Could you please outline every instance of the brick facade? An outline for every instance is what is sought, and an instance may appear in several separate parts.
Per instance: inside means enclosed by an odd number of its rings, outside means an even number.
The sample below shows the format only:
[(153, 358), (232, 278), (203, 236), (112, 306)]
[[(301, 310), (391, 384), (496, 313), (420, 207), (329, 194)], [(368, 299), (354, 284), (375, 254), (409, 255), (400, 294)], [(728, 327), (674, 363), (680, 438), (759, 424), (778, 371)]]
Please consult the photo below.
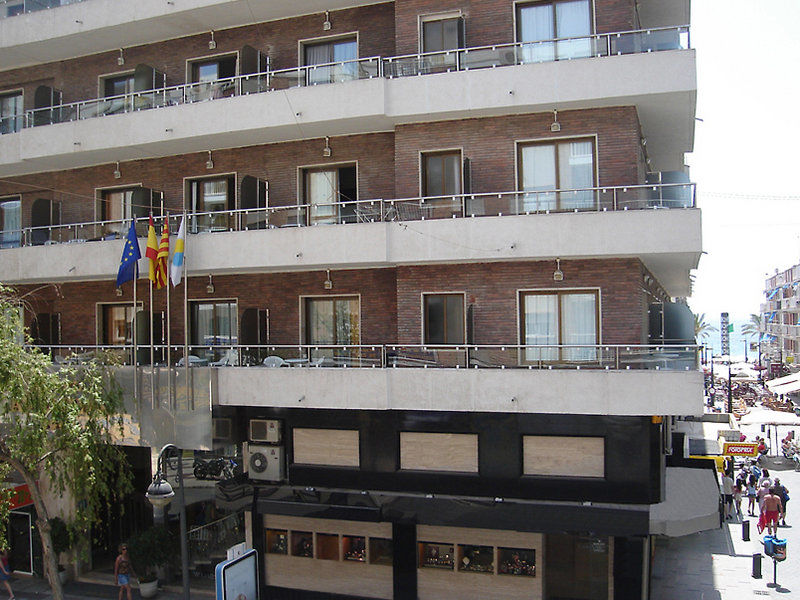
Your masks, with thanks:
[[(190, 278), (189, 300), (237, 299), (240, 320), (245, 309), (269, 309), (270, 344), (294, 344), (302, 342), (301, 331), (300, 296), (360, 295), (361, 342), (365, 344), (422, 344), (422, 293), (464, 292), (468, 306), (473, 306), (474, 344), (519, 344), (518, 303), (519, 290), (592, 288), (600, 290), (601, 316), (601, 342), (609, 344), (638, 344), (647, 342), (647, 297), (643, 288), (644, 269), (637, 259), (561, 261), (564, 281), (553, 282), (554, 261), (537, 261), (421, 266), (405, 266), (394, 268), (332, 271), (333, 290), (323, 289), (325, 271), (294, 273), (213, 276), (214, 294), (207, 294), (205, 277)], [(66, 283), (36, 291), (29, 300), (28, 315), (44, 312), (61, 313), (63, 344), (96, 344), (97, 303), (133, 302), (131, 284), (124, 285), (124, 298), (115, 296), (113, 281), (98, 282)], [(183, 287), (171, 291), (171, 321), (172, 343), (183, 343)], [(140, 281), (136, 300), (149, 310), (147, 279)], [(154, 309), (161, 312), (166, 309), (166, 292), (154, 291)], [(23, 293), (33, 287), (19, 286)]]
[(200, 153), (120, 163), (121, 179), (113, 179), (114, 164), (25, 176), (0, 182), (0, 196), (21, 194), (23, 198), (23, 226), (30, 226), (31, 204), (39, 197), (60, 203), (62, 224), (94, 221), (101, 218), (94, 213), (96, 189), (140, 185), (164, 193), (165, 208), (172, 211), (183, 210), (184, 178), (203, 177), (235, 172), (239, 178), (249, 175), (269, 182), (269, 206), (289, 206), (303, 201), (299, 167), (327, 164), (357, 164), (358, 199), (415, 197), (420, 193), (420, 152), (448, 148), (461, 148), (464, 157), (471, 160), (472, 188), (473, 193), (509, 191), (516, 189), (516, 142), (568, 137), (596, 137), (598, 184), (604, 186), (643, 183), (646, 170), (641, 151), (638, 117), (634, 106), (560, 112), (561, 133), (550, 133), (552, 113), (546, 113), (397, 126), (395, 132), (334, 137), (329, 141), (334, 153), (330, 159), (322, 158), (323, 141), (318, 139), (213, 151), (214, 169), (206, 169), (207, 154)]

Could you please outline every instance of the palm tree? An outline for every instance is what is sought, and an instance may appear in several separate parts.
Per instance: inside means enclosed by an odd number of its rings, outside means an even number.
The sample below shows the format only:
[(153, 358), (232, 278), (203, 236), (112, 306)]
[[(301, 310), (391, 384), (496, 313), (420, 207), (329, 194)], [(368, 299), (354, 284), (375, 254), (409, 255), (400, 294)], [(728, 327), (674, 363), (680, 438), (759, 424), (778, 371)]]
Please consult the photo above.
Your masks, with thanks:
[(699, 340), (708, 338), (712, 332), (718, 331), (718, 328), (706, 322), (704, 313), (694, 315), (694, 326), (695, 338)]
[(743, 325), (741, 329), (742, 334), (749, 338), (756, 337), (761, 335), (760, 328), (761, 330), (761, 316), (758, 314), (751, 314), (749, 322)]

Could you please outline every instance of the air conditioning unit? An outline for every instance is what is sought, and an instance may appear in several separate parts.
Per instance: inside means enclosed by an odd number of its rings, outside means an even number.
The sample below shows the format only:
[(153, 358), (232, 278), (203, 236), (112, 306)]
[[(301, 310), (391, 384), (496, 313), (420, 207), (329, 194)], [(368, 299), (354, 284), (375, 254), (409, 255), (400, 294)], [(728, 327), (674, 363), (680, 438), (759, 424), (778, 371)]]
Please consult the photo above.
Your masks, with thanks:
[(252, 419), (249, 428), (249, 439), (253, 442), (262, 442), (266, 443), (277, 444), (281, 442), (281, 422), (278, 420)]
[(230, 440), (232, 433), (232, 420), (229, 418), (212, 418), (212, 435), (213, 439)]
[(284, 458), (284, 448), (281, 446), (276, 446), (253, 444), (245, 444), (245, 450), (244, 454), (246, 471), (250, 480), (261, 481), (277, 482), (285, 479)]

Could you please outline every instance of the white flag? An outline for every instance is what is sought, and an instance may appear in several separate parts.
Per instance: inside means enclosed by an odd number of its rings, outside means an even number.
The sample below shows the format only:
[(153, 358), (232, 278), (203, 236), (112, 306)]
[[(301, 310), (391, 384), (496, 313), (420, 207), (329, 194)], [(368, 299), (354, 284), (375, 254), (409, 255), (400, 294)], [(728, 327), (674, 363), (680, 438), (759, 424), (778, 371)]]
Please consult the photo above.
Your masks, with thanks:
[(177, 236), (171, 266), (171, 279), (173, 286), (177, 286), (181, 281), (184, 265), (185, 231), (185, 215), (182, 219)]

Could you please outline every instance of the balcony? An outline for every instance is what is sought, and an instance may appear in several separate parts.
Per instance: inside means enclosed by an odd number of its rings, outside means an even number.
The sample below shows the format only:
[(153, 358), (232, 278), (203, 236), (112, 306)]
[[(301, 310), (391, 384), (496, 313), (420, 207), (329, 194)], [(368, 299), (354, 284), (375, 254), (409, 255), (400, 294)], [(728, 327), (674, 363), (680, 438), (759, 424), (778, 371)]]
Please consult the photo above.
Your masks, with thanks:
[[(434, 410), (628, 415), (702, 415), (703, 377), (697, 366), (698, 346), (516, 346), (436, 346), (408, 345), (302, 346), (214, 346), (190, 347), (192, 369), (183, 365), (183, 346), (171, 346), (170, 362), (180, 366), (138, 367), (140, 396), (154, 395), (156, 406), (181, 395), (170, 391), (171, 382), (178, 376), (208, 383), (214, 405), (397, 410)], [(99, 347), (43, 347), (59, 361), (78, 362), (96, 357)], [(133, 347), (101, 348), (130, 361)], [(166, 347), (153, 347), (153, 356), (158, 360), (166, 356)], [(149, 361), (150, 347), (139, 347), (138, 357)]]
[[(271, 0), (267, 2), (254, 2), (247, 0), (199, 0), (168, 2), (164, 0), (95, 0), (75, 4), (75, 0), (0, 0), (0, 69), (7, 69), (60, 60), (179, 37), (248, 24), (373, 4), (376, 0)], [(26, 5), (25, 14), (15, 15), (19, 9), (11, 8), (20, 4)], [(36, 10), (34, 6), (56, 7), (63, 5), (55, 10)], [(15, 18), (1, 18), (9, 15), (9, 7)]]
[[(694, 208), (694, 184), (655, 184), (541, 192), (512, 192), (441, 197), (347, 202), (330, 205), (296, 205), (189, 215), (187, 243), (190, 275), (328, 269), (389, 267), (400, 265), (547, 259), (639, 257), (671, 296), (686, 296), (690, 294), (688, 272), (696, 267), (701, 251), (700, 211)], [(127, 230), (129, 223), (105, 221), (6, 231), (7, 238), (25, 246), (1, 250), (0, 280), (16, 284), (79, 280), (113, 280), (118, 269), (122, 243), (118, 232)], [(141, 220), (140, 235), (144, 234), (145, 220)], [(173, 218), (170, 225), (175, 230), (178, 220)]]
[(15, 175), (107, 163), (110, 155), (121, 161), (306, 138), (392, 130), (401, 123), (530, 113), (564, 109), (581, 109), (628, 105), (636, 105), (654, 170), (681, 170), (684, 152), (692, 149), (696, 87), (694, 51), (689, 50), (688, 27), (679, 27), (568, 38), (534, 43), (509, 44), (389, 58), (373, 57), (350, 61), (249, 74), (211, 83), (189, 84), (42, 108), (6, 118), (0, 129), (14, 135), (0, 136), (0, 175)]

